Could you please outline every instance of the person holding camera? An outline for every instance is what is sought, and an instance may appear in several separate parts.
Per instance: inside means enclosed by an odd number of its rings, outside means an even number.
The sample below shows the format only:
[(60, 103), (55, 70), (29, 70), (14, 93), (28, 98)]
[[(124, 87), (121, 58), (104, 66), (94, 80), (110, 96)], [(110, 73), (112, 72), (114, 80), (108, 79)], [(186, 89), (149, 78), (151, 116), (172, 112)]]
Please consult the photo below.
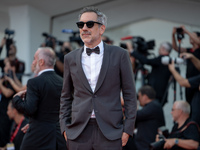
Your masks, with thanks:
[[(54, 68), (54, 69), (56, 73), (57, 74), (62, 77), (63, 77), (64, 65), (64, 55), (70, 52), (71, 51), (72, 51), (71, 43), (66, 41), (67, 42), (57, 41), (57, 39), (51, 35), (47, 34), (48, 33), (43, 33), (43, 36), (45, 36), (45, 42), (41, 44), (41, 47), (49, 47), (53, 49), (56, 54), (56, 62)], [(60, 47), (61, 45), (61, 48), (59, 52), (58, 53), (56, 49), (57, 43)]]
[[(187, 78), (182, 77), (176, 70), (174, 64), (174, 62), (171, 62), (173, 63), (168, 65), (169, 69), (178, 83), (183, 87), (185, 87), (190, 88), (194, 93), (194, 97), (193, 95), (192, 99), (190, 103), (191, 107), (191, 115), (192, 119), (198, 123), (200, 126), (200, 108), (199, 110), (200, 102), (200, 93), (199, 89), (200, 81), (200, 74), (197, 75), (193, 77)], [(200, 60), (196, 58), (193, 54), (189, 53), (183, 53), (179, 56), (181, 57), (184, 57), (186, 59), (190, 59), (193, 64), (194, 62), (194, 66), (199, 70), (200, 70)]]
[(163, 107), (166, 102), (167, 102), (167, 94), (166, 94), (168, 89), (167, 88), (169, 79), (171, 75), (171, 74), (167, 66), (163, 64), (162, 63), (162, 57), (167, 56), (169, 56), (170, 53), (172, 48), (171, 44), (168, 42), (163, 42), (160, 44), (159, 51), (159, 56), (158, 56), (154, 58), (148, 58), (137, 51), (134, 50), (132, 45), (131, 43), (127, 43), (127, 46), (128, 50), (130, 53), (134, 58), (139, 60), (141, 64), (146, 64), (152, 66), (152, 69), (150, 74), (149, 75), (147, 84), (153, 87), (153, 88), (156, 92), (156, 99), (160, 102)]
[[(6, 112), (7, 112), (7, 109), (8, 103), (12, 98), (12, 97), (15, 93), (15, 92), (13, 88), (9, 83), (7, 80), (6, 81), (3, 75), (2, 78), (0, 80), (0, 147), (4, 147), (9, 141), (10, 130), (11, 128), (12, 122), (9, 118)], [(10, 62), (7, 58), (5, 61), (5, 64), (4, 71), (6, 75), (10, 75), (11, 77), (11, 72), (15, 71), (15, 67), (13, 66), (11, 66)]]
[[(161, 143), (161, 149), (180, 150), (193, 149), (197, 149), (199, 145), (199, 139), (200, 141), (199, 132), (199, 128), (198, 124), (191, 119), (190, 118), (190, 106), (188, 102), (181, 100), (174, 102), (171, 113), (172, 115), (172, 117), (175, 123), (170, 134), (169, 133), (168, 137), (164, 138), (164, 143), (163, 141), (159, 139), (159, 135), (157, 133), (156, 140), (157, 142), (160, 142), (164, 144), (162, 145)], [(154, 147), (151, 148), (154, 149), (159, 149), (159, 148), (155, 146), (155, 143), (154, 143)], [(158, 143), (156, 145), (160, 145)]]
[(138, 92), (138, 99), (142, 108), (137, 111), (136, 122), (136, 126), (137, 132), (135, 135), (135, 141), (137, 148), (137, 150), (149, 150), (149, 144), (153, 142), (157, 133), (157, 129), (160, 127), (165, 125), (165, 120), (163, 110), (161, 104), (157, 101), (155, 100), (156, 96), (156, 93), (154, 89), (150, 86), (148, 85), (144, 85), (146, 86), (141, 87)]
[(67, 41), (65, 43), (64, 41), (60, 50), (60, 52), (56, 52), (56, 63), (54, 68), (56, 73), (62, 77), (63, 77), (64, 67), (64, 56), (70, 52), (72, 51), (71, 43)]
[[(172, 36), (172, 45), (173, 49), (180, 53), (180, 54), (184, 52), (190, 53), (192, 54), (199, 59), (200, 59), (200, 32), (190, 32), (183, 26), (182, 26), (178, 28), (174, 27), (173, 29)], [(186, 78), (189, 78), (198, 75), (200, 73), (199, 70), (196, 69), (194, 65), (189, 58), (187, 61), (186, 76)], [(179, 47), (180, 46), (177, 46), (176, 38), (175, 35), (177, 34), (177, 39), (180, 43), (182, 39), (180, 39), (179, 40), (178, 35), (182, 34), (182, 38), (183, 38), (185, 33), (186, 34), (189, 36), (190, 42), (190, 43), (192, 46), (193, 47), (189, 48), (180, 47), (180, 50)], [(192, 99), (192, 98), (194, 95), (194, 90), (190, 89), (191, 88), (186, 88), (185, 93), (186, 99), (190, 104)], [(179, 30), (183, 30), (181, 31), (179, 31)]]
[(10, 62), (10, 65), (15, 67), (15, 72), (17, 77), (20, 81), (20, 82), (22, 81), (22, 77), (25, 70), (25, 63), (17, 58), (16, 56), (17, 50), (16, 46), (13, 44), (12, 43), (9, 47), (8, 53), (8, 57), (4, 58), (6, 59), (1, 59), (0, 62), (0, 66), (2, 70), (2, 74), (4, 74), (5, 61), (7, 58)]
[[(6, 79), (11, 85), (16, 92), (19, 92), (27, 89), (26, 83), (25, 85), (22, 85), (22, 84), (17, 77), (15, 72), (13, 72), (13, 78), (9, 76), (3, 76), (5, 77), (5, 81)], [(37, 76), (37, 73), (35, 71), (35, 67), (36, 67), (34, 63), (32, 63), (31, 66), (32, 75), (30, 77), (32, 78)]]

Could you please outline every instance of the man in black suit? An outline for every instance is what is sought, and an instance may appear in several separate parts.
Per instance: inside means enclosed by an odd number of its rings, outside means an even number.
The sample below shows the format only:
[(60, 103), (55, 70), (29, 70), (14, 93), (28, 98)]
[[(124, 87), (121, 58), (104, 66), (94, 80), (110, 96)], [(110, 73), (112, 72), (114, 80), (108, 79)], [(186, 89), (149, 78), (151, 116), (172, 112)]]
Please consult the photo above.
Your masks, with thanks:
[(35, 67), (35, 72), (38, 76), (34, 78), (29, 80), (27, 84), (27, 91), (22, 91), (16, 94), (13, 99), (13, 104), (18, 111), (22, 112), (26, 115), (30, 117), (29, 122), (29, 128), (25, 135), (21, 146), (21, 150), (39, 150), (43, 149), (50, 150), (66, 150), (66, 143), (60, 132), (59, 117), (60, 101), (60, 97), (62, 88), (62, 84), (63, 80), (55, 73), (53, 69), (55, 62), (55, 55), (54, 51), (50, 48), (46, 47), (47, 48), (39, 48), (36, 52), (34, 56), (33, 64)]
[(156, 92), (155, 91), (151, 86), (147, 85), (145, 85), (140, 88), (138, 92), (138, 99), (140, 103), (140, 104), (143, 108), (138, 110), (137, 112), (136, 123), (137, 132), (135, 136), (135, 141), (137, 148), (137, 150), (149, 150), (149, 147), (150, 143), (154, 142), (159, 127), (164, 126), (165, 124), (165, 120), (163, 110), (161, 104), (157, 101), (155, 100), (156, 96)]
[[(66, 55), (64, 59), (64, 76), (63, 87), (61, 97), (60, 122), (61, 126), (61, 131), (67, 141), (68, 149), (71, 150), (101, 150), (105, 149), (114, 150), (121, 150), (126, 143), (129, 137), (133, 135), (134, 126), (137, 106), (136, 101), (136, 96), (134, 79), (129, 56), (127, 51), (119, 47), (108, 45), (102, 42), (101, 37), (105, 30), (107, 19), (105, 15), (96, 8), (92, 7), (85, 7), (79, 15), (79, 22), (76, 23), (80, 30), (80, 34), (81, 38), (84, 43), (84, 47), (73, 51)], [(120, 91), (122, 91), (125, 105), (125, 118), (123, 115), (120, 97)]]

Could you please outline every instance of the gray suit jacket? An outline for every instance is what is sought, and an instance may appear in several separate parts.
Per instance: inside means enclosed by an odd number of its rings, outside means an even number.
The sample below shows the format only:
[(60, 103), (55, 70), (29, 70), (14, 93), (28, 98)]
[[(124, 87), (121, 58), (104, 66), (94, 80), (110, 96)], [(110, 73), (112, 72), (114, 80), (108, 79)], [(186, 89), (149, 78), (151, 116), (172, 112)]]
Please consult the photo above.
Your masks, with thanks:
[[(121, 48), (114, 46), (108, 45), (104, 43), (104, 53), (102, 65), (94, 93), (92, 90), (84, 73), (81, 62), (81, 58), (83, 50), (83, 47), (79, 49), (73, 51), (65, 56), (64, 61), (64, 70), (63, 87), (61, 95), (60, 118), (61, 132), (66, 131), (67, 137), (72, 140), (78, 137), (83, 130), (87, 124), (91, 116), (92, 110), (94, 109), (95, 114), (98, 125), (104, 135), (108, 139), (113, 140), (121, 138), (123, 132), (125, 132), (132, 136), (134, 127), (136, 115), (136, 95), (134, 79), (129, 56), (128, 52)], [(123, 121), (123, 115), (120, 97), (120, 91), (122, 90), (125, 103), (125, 118)]]

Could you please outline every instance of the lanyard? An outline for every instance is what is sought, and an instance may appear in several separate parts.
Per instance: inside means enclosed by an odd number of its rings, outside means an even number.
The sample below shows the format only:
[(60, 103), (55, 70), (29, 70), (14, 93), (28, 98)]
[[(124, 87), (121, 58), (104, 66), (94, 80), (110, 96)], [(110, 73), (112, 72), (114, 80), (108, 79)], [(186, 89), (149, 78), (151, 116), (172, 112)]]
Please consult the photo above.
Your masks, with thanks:
[(24, 119), (24, 117), (22, 117), (19, 124), (18, 123), (17, 127), (11, 137), (10, 142), (14, 142), (13, 141), (17, 134), (22, 123)]

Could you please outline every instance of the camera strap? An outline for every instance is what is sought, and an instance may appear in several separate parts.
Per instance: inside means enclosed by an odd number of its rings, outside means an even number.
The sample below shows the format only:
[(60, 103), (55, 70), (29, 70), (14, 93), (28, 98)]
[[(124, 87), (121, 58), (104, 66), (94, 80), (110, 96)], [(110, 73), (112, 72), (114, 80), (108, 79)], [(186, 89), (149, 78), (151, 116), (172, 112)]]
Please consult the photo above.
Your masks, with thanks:
[(196, 122), (192, 121), (191, 121), (188, 123), (187, 124), (184, 128), (179, 131), (182, 132), (189, 127), (189, 125), (193, 124), (197, 126), (199, 133), (200, 131), (199, 126)]
[(180, 133), (187, 129), (189, 126), (189, 125), (193, 124), (197, 126), (199, 132), (200, 134), (200, 129), (198, 124), (196, 122), (192, 121), (188, 122), (181, 130), (174, 132), (170, 133), (172, 134), (176, 133)]

